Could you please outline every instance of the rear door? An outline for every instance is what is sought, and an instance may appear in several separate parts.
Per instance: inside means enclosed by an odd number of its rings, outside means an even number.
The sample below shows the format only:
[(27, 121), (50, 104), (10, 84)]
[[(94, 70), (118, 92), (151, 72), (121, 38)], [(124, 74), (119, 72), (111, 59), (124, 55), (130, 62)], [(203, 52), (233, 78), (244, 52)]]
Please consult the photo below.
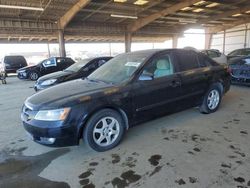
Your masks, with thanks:
[(61, 71), (67, 68), (73, 64), (75, 63), (72, 59), (68, 58), (56, 58), (57, 70), (57, 71)]
[(207, 66), (203, 60), (202, 59), (202, 55), (199, 56), (199, 54), (191, 50), (177, 50), (176, 54), (178, 61), (178, 65), (177, 70), (179, 75), (181, 79), (182, 87), (182, 98), (188, 100), (192, 103), (196, 101), (193, 100), (199, 100), (201, 96), (203, 96), (207, 89), (209, 84), (209, 80), (212, 76), (212, 72), (211, 67)]
[[(167, 53), (165, 52), (151, 59), (143, 69), (140, 74), (140, 75), (133, 85), (133, 102), (137, 121), (144, 121), (145, 119), (149, 119), (173, 110), (175, 101), (178, 100), (181, 95), (181, 84), (179, 76), (175, 73), (175, 60), (172, 53)], [(170, 67), (164, 65), (165, 61)], [(152, 76), (151, 80), (145, 78), (150, 78)]]

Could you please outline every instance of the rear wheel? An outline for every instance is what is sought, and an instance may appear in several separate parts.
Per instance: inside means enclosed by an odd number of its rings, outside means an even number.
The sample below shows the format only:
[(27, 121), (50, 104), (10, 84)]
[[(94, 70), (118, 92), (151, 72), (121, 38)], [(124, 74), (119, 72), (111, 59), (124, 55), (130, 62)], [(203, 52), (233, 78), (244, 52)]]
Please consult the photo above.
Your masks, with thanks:
[(125, 125), (123, 120), (120, 114), (117, 112), (113, 110), (109, 109), (103, 109), (92, 116), (87, 123), (83, 133), (84, 140), (91, 148), (97, 151), (102, 152), (113, 148), (119, 144), (125, 132)]
[(213, 84), (206, 93), (203, 99), (202, 105), (200, 107), (200, 111), (207, 114), (215, 112), (219, 107), (222, 97), (222, 92), (220, 86), (217, 84)]
[(39, 74), (35, 71), (31, 71), (29, 75), (30, 80), (35, 81), (39, 78)]

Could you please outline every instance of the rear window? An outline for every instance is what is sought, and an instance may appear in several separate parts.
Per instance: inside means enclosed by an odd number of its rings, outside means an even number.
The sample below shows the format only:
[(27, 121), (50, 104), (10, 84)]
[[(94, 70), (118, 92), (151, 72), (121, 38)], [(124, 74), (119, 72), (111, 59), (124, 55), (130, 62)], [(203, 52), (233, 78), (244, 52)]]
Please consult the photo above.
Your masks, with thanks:
[(195, 52), (187, 50), (179, 50), (181, 51), (177, 51), (177, 56), (179, 64), (179, 67), (180, 71), (185, 71), (198, 68), (200, 67), (197, 54)]
[(219, 64), (209, 57), (201, 53), (200, 52), (198, 56), (199, 58), (199, 63), (201, 67), (214, 66), (218, 66)]
[(6, 56), (4, 59), (4, 63), (7, 63), (11, 65), (17, 64), (21, 64), (26, 66), (27, 64), (27, 63), (24, 57), (20, 56)]

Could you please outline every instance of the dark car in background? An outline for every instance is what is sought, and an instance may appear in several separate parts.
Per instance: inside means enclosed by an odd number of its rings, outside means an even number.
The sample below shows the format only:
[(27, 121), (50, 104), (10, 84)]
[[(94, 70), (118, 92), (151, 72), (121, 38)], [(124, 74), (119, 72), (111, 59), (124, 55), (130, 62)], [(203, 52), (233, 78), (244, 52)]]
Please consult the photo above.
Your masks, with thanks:
[(231, 72), (232, 80), (231, 79), (232, 84), (235, 84), (246, 85), (250, 86), (250, 56), (246, 56), (244, 57), (239, 57), (231, 58), (228, 63), (229, 63), (229, 67), (231, 68)]
[(235, 57), (239, 57), (250, 56), (250, 48), (245, 48), (241, 49), (237, 49), (231, 52), (227, 55), (227, 58), (230, 59)]
[(63, 57), (53, 57), (46, 59), (36, 65), (32, 66), (28, 66), (17, 70), (17, 75), (19, 79), (29, 79), (34, 81), (38, 79), (40, 77), (44, 75), (59, 71), (63, 70), (75, 63), (71, 58)]
[(200, 51), (215, 61), (222, 64), (226, 64), (227, 62), (227, 56), (226, 56), (218, 50), (216, 49), (209, 49), (205, 50)]
[(3, 59), (2, 64), (3, 70), (5, 73), (7, 77), (8, 72), (9, 73), (16, 73), (17, 70), (21, 68), (26, 67), (27, 65), (26, 59), (22, 56), (18, 55), (19, 56), (5, 56)]
[(100, 57), (96, 58), (90, 58), (82, 60), (72, 65), (66, 69), (65, 70), (56, 72), (40, 77), (37, 81), (34, 86), (35, 91), (39, 91), (58, 84), (61, 83), (72, 80), (80, 78), (85, 78), (95, 70), (111, 59), (113, 57)]
[(24, 103), (21, 115), (22, 121), (25, 129), (35, 142), (50, 146), (62, 146), (78, 144), (80, 139), (83, 138), (87, 145), (97, 151), (106, 151), (118, 145), (121, 141), (127, 129), (135, 125), (183, 108), (184, 107), (199, 106), (202, 113), (213, 113), (218, 109), (222, 99), (223, 94), (229, 90), (230, 86), (230, 74), (226, 65), (220, 65), (205, 55), (191, 50), (178, 49), (160, 50), (153, 49), (122, 54), (115, 57), (99, 68), (85, 79), (79, 79), (60, 84), (37, 93), (27, 99)]

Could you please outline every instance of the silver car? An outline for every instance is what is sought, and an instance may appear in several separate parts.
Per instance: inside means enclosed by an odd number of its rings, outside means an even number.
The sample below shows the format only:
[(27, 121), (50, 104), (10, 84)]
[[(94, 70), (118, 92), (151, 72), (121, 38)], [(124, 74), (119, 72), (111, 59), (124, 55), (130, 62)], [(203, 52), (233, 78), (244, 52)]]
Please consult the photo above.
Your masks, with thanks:
[(207, 50), (202, 50), (201, 52), (205, 54), (217, 62), (221, 64), (227, 64), (227, 59), (226, 55), (225, 55), (218, 50), (214, 49), (211, 49)]

